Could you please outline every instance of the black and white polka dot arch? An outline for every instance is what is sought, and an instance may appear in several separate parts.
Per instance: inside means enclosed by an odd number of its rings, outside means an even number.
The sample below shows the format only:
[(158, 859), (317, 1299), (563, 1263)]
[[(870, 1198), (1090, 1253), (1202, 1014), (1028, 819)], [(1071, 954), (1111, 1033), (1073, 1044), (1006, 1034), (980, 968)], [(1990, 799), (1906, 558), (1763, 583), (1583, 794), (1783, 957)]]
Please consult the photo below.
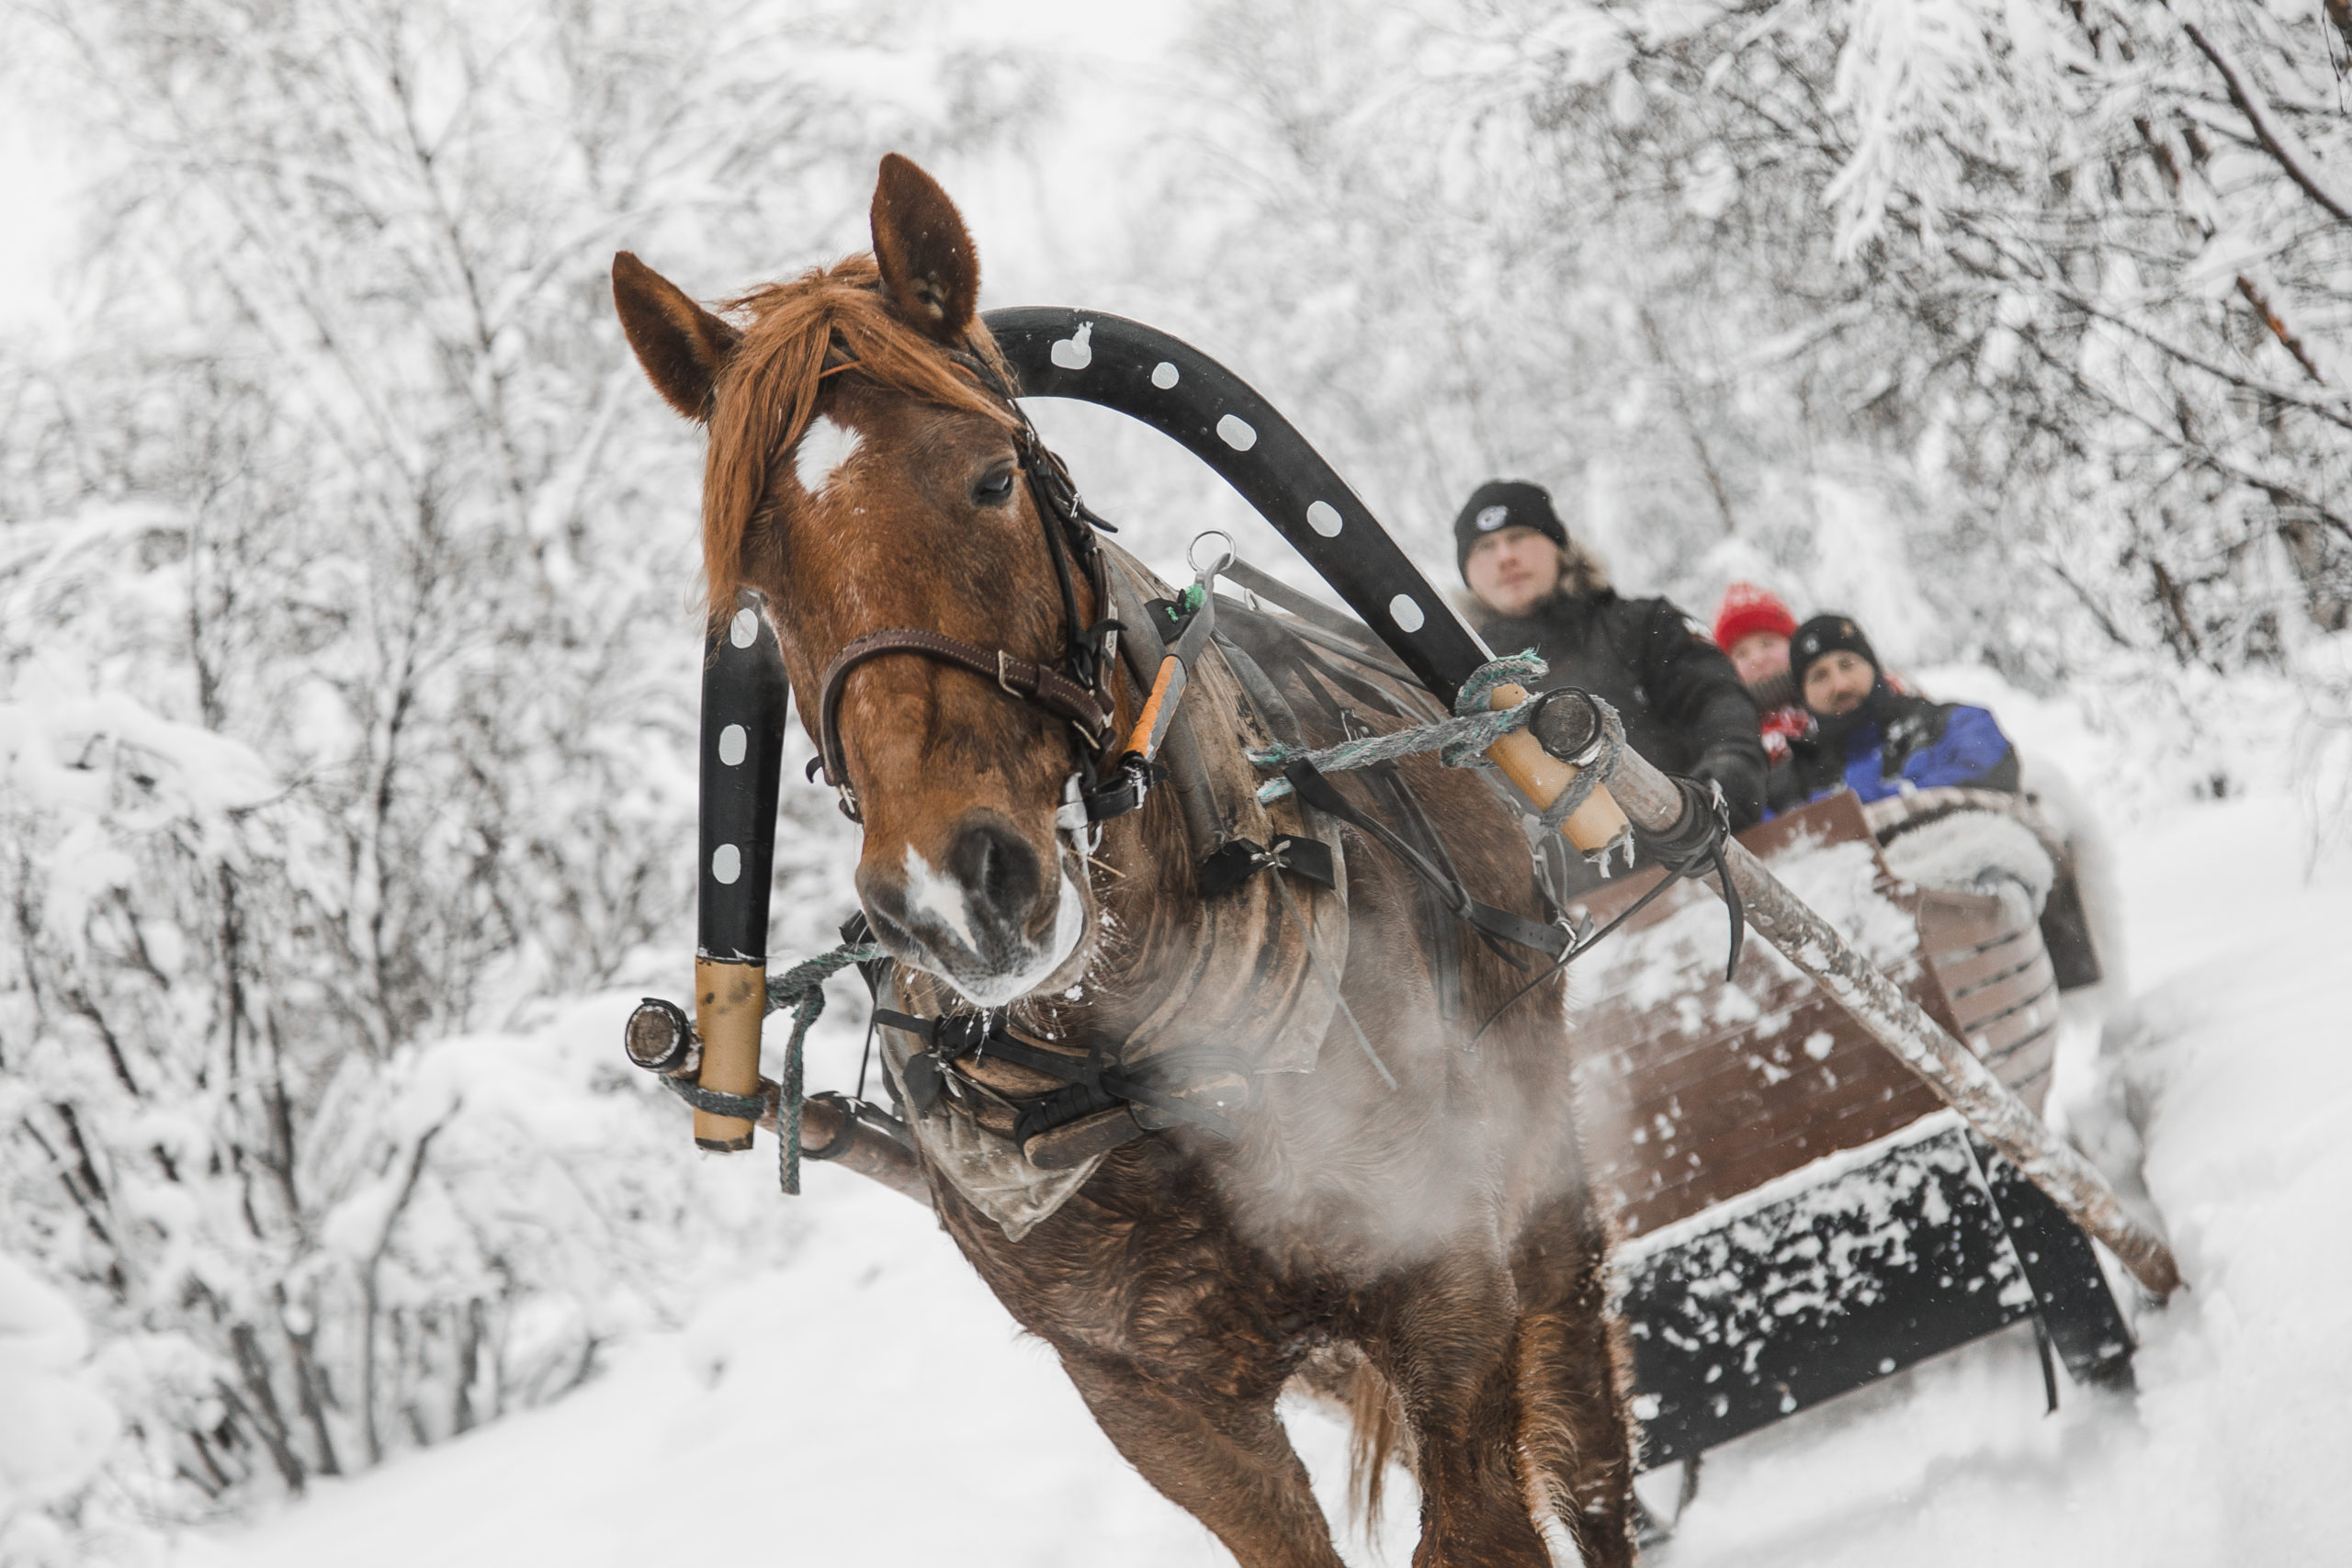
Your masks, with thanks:
[(711, 635), (706, 652), (701, 708), (697, 952), (701, 958), (726, 963), (760, 964), (764, 960), (781, 761), (789, 693), (775, 633), (761, 611), (762, 596), (748, 589), (740, 595), (736, 613)]
[(1274, 526), (1419, 678), (1450, 704), (1460, 683), (1490, 655), (1326, 461), (1260, 394), (1224, 367), (1168, 334), (1114, 314), (1061, 308), (1011, 308), (986, 312), (983, 319), (1018, 375), (1023, 395), (1077, 399), (1112, 408), (1161, 431), (1209, 465)]

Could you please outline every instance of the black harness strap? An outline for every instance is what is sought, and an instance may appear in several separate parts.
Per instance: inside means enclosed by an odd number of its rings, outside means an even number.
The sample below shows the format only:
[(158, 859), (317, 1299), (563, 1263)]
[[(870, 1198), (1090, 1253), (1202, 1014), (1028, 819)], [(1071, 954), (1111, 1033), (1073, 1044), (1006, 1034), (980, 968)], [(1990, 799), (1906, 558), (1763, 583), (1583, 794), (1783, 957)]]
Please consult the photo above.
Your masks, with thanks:
[[(1093, 533), (1115, 531), (1082, 502), (1065, 465), (1044, 443), (1019, 400), (1017, 389), (978, 355), (964, 349), (950, 355), (1004, 406), (1053, 571), (1062, 610), (1063, 643), (1058, 670), (1043, 660), (1023, 660), (1001, 649), (987, 649), (927, 628), (899, 627), (866, 634), (842, 648), (823, 672), (818, 718), (819, 757), (810, 766), (836, 789), (844, 816), (862, 820), (839, 732), (839, 708), (845, 677), (865, 660), (887, 654), (910, 654), (956, 665), (994, 681), (1008, 695), (1069, 723), (1078, 734), (1079, 797), (1086, 823), (1098, 823), (1138, 807), (1153, 778), (1140, 761), (1112, 758), (1113, 674), (1118, 623), (1102, 613), (1110, 599), (1105, 559)], [(1081, 622), (1077, 592), (1078, 572), (1085, 572), (1100, 617), (1091, 626)], [(845, 358), (832, 369), (855, 369)]]
[(1666, 869), (1668, 874), (1605, 926), (1582, 935), (1555, 963), (1516, 992), (1490, 1015), (1473, 1038), (1473, 1043), (1518, 1001), (1637, 915), (1685, 876), (1694, 878), (1709, 868), (1718, 873), (1731, 923), (1726, 983), (1734, 979), (1743, 947), (1744, 907), (1728, 874), (1724, 847), (1729, 834), (1728, 812), (1721, 793), (1687, 777), (1668, 775), (1681, 795), (1684, 807), (1673, 828), (1659, 835), (1635, 829), (1636, 838)]
[(1284, 775), (1302, 800), (1375, 838), (1410, 870), (1437, 891), (1455, 917), (1487, 936), (1557, 958), (1568, 953), (1574, 942), (1564, 930), (1526, 919), (1474, 898), (1458, 878), (1442, 870), (1391, 829), (1355, 807), (1311, 762), (1300, 760), (1284, 770)]
[(1021, 1109), (1014, 1142), (1121, 1100), (1145, 1105), (1229, 1141), (1238, 1134), (1235, 1124), (1224, 1116), (1169, 1093), (1135, 1074), (1102, 1063), (1096, 1056), (1076, 1057), (1039, 1047), (1008, 1033), (1001, 1025), (970, 1015), (925, 1019), (889, 1010), (876, 1010), (875, 1020), (885, 1026), (913, 1033), (932, 1043), (928, 1055), (943, 1067), (968, 1055), (989, 1055), (1055, 1078), (1084, 1093), (1079, 1096), (1057, 1090)]
[(840, 737), (839, 710), (847, 676), (863, 663), (885, 655), (905, 653), (958, 666), (993, 682), (1009, 695), (1073, 726), (1088, 747), (1098, 752), (1109, 742), (1113, 707), (1091, 689), (1044, 664), (1015, 658), (1002, 649), (988, 650), (944, 634), (922, 628), (899, 627), (865, 634), (842, 647), (821, 675), (818, 729), (822, 769), (842, 795), (843, 814), (860, 819), (854, 795), (849, 787), (845, 755)]
[(1725, 977), (1727, 983), (1734, 979), (1743, 947), (1745, 915), (1741, 898), (1727, 868), (1724, 845), (1729, 835), (1728, 809), (1719, 790), (1684, 776), (1669, 775), (1682, 797), (1682, 809), (1674, 826), (1660, 834), (1635, 830), (1638, 842), (1662, 865), (1669, 869), (1668, 882), (1686, 876), (1695, 878), (1710, 868), (1717, 874), (1729, 919), (1729, 953)]

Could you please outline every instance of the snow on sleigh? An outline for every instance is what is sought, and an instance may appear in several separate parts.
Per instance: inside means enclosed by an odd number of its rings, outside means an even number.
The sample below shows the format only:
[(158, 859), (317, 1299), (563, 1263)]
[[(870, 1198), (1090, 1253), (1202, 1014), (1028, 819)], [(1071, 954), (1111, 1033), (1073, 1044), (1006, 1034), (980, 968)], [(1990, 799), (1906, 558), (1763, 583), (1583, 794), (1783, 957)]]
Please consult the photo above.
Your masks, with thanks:
[[(1577, 941), (1567, 1048), (1577, 1056), (1593, 1179), (1615, 1213), (1645, 1467), (1666, 1465), (2024, 1319), (2078, 1382), (2129, 1386), (2131, 1338), (2089, 1238), (2096, 1237), (2154, 1300), (2177, 1286), (2177, 1269), (2162, 1238), (2123, 1210), (2102, 1176), (2042, 1124), (2060, 986), (2098, 976), (2064, 876), (2024, 874), (1984, 889), (1942, 874), (1919, 855), (1956, 813), (2008, 819), (2016, 802), (1917, 797), (1865, 809), (1844, 795), (1731, 839), (1588, 952)], [(1168, 335), (1108, 314), (1040, 308), (988, 314), (1024, 395), (1077, 398), (1119, 410), (1170, 434), (1233, 484), (1330, 585), (1355, 620), (1245, 568), (1226, 574), (1254, 595), (1246, 611), (1342, 657), (1370, 656), (1428, 692), (1431, 716), (1453, 714), (1463, 684), (1492, 659), (1344, 483), (1278, 412), (1223, 367)], [(769, 1008), (821, 1006), (820, 977), (766, 978), (766, 894), (785, 702), (775, 641), (749, 611), (714, 643), (705, 682), (702, 915), (695, 1016), (650, 999), (630, 1021), (629, 1054), (694, 1103), (705, 1147), (750, 1147), (752, 1122), (789, 1129), (791, 1157), (837, 1162), (925, 1200), (930, 1181), (907, 1123), (883, 1108), (831, 1093), (801, 1098), (797, 1040), (781, 1086), (758, 1078), (760, 1016)], [(1656, 840), (1687, 829), (1695, 797), (1629, 749), (1564, 761), (1521, 728), (1486, 750), (1532, 818), (1545, 810), (1576, 848), (1595, 852), (1630, 824)], [(1665, 873), (1621, 874), (1566, 910), (1589, 933), (1632, 909)], [(1755, 936), (1726, 979), (1724, 902), (1736, 902)], [(1487, 701), (1513, 708), (1526, 694), (1502, 684)]]
[[(2078, 1383), (2129, 1388), (2132, 1338), (2088, 1241), (2063, 1213), (1817, 986), (1769, 947), (1750, 944), (1734, 977), (1722, 974), (1723, 913), (1716, 901), (1688, 883), (1663, 895), (1593, 953), (1577, 980), (1571, 1037), (1596, 1179), (1615, 1204), (1646, 1467), (1661, 1467), (2024, 1319), (2034, 1323), (2051, 1401), (2058, 1397), (2052, 1351)], [(2056, 1044), (2061, 982), (2042, 927), (2057, 928), (2074, 985), (2097, 980), (2071, 884), (2043, 850), (2030, 807), (2017, 797), (1934, 790), (1862, 807), (1849, 793), (1835, 795), (1740, 835), (1749, 850), (2038, 1113), (2046, 1097)], [(1605, 923), (1654, 886), (1662, 873), (1645, 871), (1583, 899), (1582, 913)]]

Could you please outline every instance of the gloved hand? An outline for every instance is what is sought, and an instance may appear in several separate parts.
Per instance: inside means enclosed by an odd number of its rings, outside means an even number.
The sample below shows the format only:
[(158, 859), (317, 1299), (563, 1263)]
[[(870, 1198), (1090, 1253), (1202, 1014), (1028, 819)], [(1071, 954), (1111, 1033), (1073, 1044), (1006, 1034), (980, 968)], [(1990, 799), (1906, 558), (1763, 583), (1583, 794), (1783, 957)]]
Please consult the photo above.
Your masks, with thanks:
[(1765, 800), (1766, 765), (1759, 739), (1744, 742), (1721, 740), (1708, 747), (1691, 771), (1691, 776), (1702, 782), (1712, 782), (1721, 789), (1729, 810), (1730, 825), (1735, 833), (1760, 822)]

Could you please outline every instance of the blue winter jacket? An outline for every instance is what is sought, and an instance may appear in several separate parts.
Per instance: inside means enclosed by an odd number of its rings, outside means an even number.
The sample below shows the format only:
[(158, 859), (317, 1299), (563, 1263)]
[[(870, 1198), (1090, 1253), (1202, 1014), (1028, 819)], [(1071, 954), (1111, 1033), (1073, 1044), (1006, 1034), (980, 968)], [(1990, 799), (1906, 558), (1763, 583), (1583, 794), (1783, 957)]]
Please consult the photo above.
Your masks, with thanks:
[(1962, 785), (2013, 792), (2018, 788), (2018, 764), (2014, 750), (1987, 709), (1959, 704), (1937, 704), (1917, 696), (1883, 691), (1873, 699), (1873, 710), (1834, 744), (1817, 734), (1794, 740), (1788, 762), (1776, 772), (1770, 794), (1774, 810), (1786, 810), (1849, 787), (1865, 804), (1911, 789)]

